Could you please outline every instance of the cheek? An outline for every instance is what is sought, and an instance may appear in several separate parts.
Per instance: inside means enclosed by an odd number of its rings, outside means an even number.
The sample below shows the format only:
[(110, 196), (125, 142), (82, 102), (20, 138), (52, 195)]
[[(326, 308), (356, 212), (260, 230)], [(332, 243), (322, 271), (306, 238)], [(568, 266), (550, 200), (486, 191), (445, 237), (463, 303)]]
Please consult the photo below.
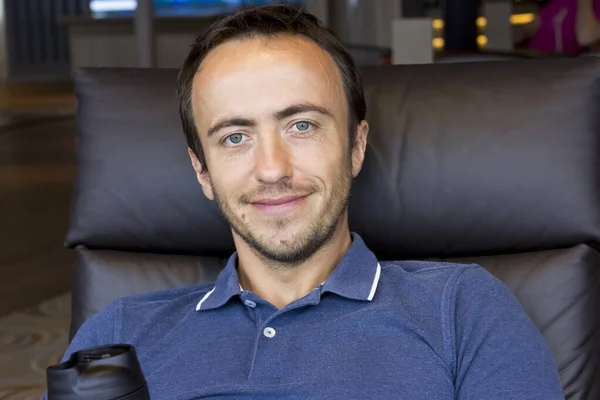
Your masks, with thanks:
[(233, 182), (229, 180), (222, 183), (217, 189), (219, 193), (218, 193), (221, 198), (226, 199), (231, 202), (237, 200), (243, 192), (244, 188), (240, 186), (239, 182)]
[(327, 186), (331, 185), (330, 181), (335, 179), (340, 175), (348, 168), (350, 156), (346, 144), (340, 140), (332, 140), (325, 138), (294, 146), (293, 147), (293, 154), (295, 166), (303, 176), (305, 174), (313, 176), (322, 181), (323, 184)]
[(234, 155), (221, 154), (217, 151), (213, 151), (208, 161), (212, 184), (214, 188), (221, 198), (234, 196), (245, 188), (248, 183), (252, 175), (252, 162), (250, 154), (246, 153), (242, 153)]
[(236, 197), (236, 193), (239, 191), (236, 188), (236, 182), (234, 181), (233, 177), (228, 174), (223, 175), (219, 174), (212, 174), (211, 179), (211, 184), (214, 194), (219, 200), (224, 201), (230, 202), (231, 199)]

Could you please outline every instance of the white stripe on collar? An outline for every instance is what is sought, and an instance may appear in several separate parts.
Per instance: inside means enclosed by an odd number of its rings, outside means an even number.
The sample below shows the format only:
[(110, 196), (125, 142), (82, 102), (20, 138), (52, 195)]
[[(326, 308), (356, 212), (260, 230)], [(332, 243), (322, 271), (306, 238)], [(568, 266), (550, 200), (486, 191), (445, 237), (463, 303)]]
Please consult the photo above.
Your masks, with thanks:
[(199, 302), (196, 307), (196, 311), (199, 311), (201, 307), (201, 306), (206, 299), (215, 291), (216, 287), (214, 287), (214, 288), (204, 295), (204, 296)]
[(374, 280), (372, 284), (371, 290), (367, 300), (371, 302), (374, 296), (379, 282), (381, 270), (381, 266), (378, 262)]
[[(367, 299), (368, 301), (372, 301), (379, 283), (381, 271), (381, 267), (379, 263), (377, 265), (376, 273), (371, 288), (369, 295)], [(199, 311), (202, 305), (215, 290), (216, 288), (215, 286), (214, 288), (204, 295), (204, 296), (199, 302), (196, 307), (196, 311)], [(240, 283), (240, 285), (240, 291), (244, 291)]]

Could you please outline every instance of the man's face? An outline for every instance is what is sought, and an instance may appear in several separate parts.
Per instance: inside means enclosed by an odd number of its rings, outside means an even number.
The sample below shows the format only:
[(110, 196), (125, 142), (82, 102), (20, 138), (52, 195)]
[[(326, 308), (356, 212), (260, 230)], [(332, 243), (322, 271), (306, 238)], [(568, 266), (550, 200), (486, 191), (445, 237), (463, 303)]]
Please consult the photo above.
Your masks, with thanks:
[(346, 207), (352, 179), (359, 171), (363, 160), (367, 130), (366, 122), (357, 127), (357, 144), (353, 147), (349, 139), (348, 114), (341, 77), (332, 58), (317, 45), (303, 38), (284, 36), (272, 38), (258, 38), (230, 41), (215, 48), (204, 60), (195, 78), (192, 94), (194, 117), (206, 158), (207, 170), (203, 170), (190, 150), (190, 155), (205, 195), (216, 202), (232, 228), (235, 239), (241, 239), (262, 257), (281, 263), (294, 264), (304, 261), (325, 244), (338, 229), (347, 229)]

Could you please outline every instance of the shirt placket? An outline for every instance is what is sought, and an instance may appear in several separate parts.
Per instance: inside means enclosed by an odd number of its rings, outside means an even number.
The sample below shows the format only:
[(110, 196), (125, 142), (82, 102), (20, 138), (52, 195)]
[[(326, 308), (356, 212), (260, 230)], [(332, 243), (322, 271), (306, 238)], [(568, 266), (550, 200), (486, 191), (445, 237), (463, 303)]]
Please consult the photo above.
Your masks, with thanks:
[(255, 339), (251, 365), (249, 369), (248, 380), (255, 380), (266, 375), (260, 372), (266, 370), (272, 370), (283, 363), (290, 361), (288, 360), (281, 360), (277, 355), (281, 353), (277, 348), (285, 343), (284, 336), (283, 338), (285, 327), (280, 322), (286, 319), (279, 318), (285, 313), (300, 307), (311, 306), (318, 304), (320, 299), (320, 292), (318, 287), (313, 292), (296, 302), (279, 310), (269, 303), (252, 294), (256, 298), (251, 300), (254, 304), (254, 315), (256, 319), (256, 326)]

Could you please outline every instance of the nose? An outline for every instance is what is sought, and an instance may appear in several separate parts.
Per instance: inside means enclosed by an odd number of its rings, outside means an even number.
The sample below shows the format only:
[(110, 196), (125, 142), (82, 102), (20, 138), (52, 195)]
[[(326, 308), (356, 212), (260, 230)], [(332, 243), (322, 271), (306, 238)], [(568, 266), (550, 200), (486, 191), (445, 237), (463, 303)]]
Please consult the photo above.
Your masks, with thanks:
[(292, 155), (289, 146), (279, 134), (273, 134), (264, 137), (260, 140), (255, 153), (255, 175), (257, 180), (262, 183), (276, 183), (286, 179), (291, 178), (293, 169), (292, 166)]

